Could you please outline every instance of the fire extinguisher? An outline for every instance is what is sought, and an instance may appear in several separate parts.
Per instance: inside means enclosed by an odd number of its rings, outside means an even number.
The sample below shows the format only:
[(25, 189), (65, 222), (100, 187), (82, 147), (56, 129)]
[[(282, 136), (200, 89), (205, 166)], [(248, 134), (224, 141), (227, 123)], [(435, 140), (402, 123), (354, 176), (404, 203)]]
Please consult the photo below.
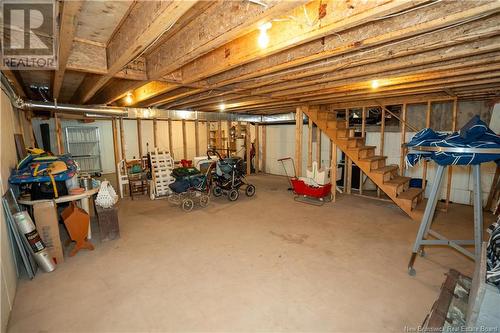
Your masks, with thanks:
[(14, 214), (14, 219), (16, 222), (17, 227), (21, 234), (23, 234), (27, 241), (29, 245), (36, 262), (41, 268), (44, 272), (51, 272), (55, 269), (55, 265), (48, 252), (34, 224), (29, 215), (26, 211), (22, 211)]

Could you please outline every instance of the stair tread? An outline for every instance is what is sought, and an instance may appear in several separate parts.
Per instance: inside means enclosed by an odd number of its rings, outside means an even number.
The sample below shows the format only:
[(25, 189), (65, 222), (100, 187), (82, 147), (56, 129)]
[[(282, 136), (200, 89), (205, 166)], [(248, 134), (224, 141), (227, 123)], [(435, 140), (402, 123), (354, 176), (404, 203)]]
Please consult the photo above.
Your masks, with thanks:
[(360, 146), (358, 147), (349, 147), (348, 150), (360, 150), (369, 149), (376, 148), (376, 146)]
[(397, 176), (392, 179), (388, 181), (384, 182), (384, 186), (385, 184), (390, 185), (399, 185), (409, 181), (412, 178), (408, 177), (402, 176)]
[(427, 199), (422, 200), (419, 204), (418, 202), (417, 206), (411, 211), (419, 211), (423, 213), (427, 204)]
[(376, 155), (374, 156), (366, 157), (358, 159), (361, 161), (370, 161), (383, 160), (387, 158), (386, 156)]
[(382, 173), (380, 174), (386, 173), (395, 170), (399, 169), (397, 165), (388, 165), (377, 169), (371, 170), (372, 173)]
[(421, 188), (410, 187), (405, 191), (401, 193), (396, 197), (399, 199), (408, 200), (412, 200), (423, 192), (423, 189)]

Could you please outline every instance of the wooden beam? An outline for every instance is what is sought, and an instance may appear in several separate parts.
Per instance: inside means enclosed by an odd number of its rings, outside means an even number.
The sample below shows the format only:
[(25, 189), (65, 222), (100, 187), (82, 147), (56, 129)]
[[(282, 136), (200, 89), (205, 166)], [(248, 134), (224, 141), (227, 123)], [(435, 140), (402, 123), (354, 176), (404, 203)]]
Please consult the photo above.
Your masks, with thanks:
[(308, 148), (307, 155), (308, 153), (307, 164), (307, 168), (311, 168), (312, 166), (312, 150), (313, 144), (312, 146), (313, 136), (313, 124), (312, 119), (309, 118), (308, 121)]
[(246, 158), (246, 174), (249, 175), (251, 174), (251, 153), (250, 155), (251, 147), (251, 140), (250, 123), (247, 122), (246, 125), (246, 131), (245, 135), (246, 143), (246, 152), (245, 150)]
[(27, 95), (25, 89), (24, 90), (25, 85), (21, 76), (18, 71), (14, 71), (7, 69), (2, 69), (2, 72), (12, 84), (13, 87), (16, 93), (19, 97), (26, 98)]
[(195, 121), (195, 152), (196, 156), (200, 156), (199, 145), (199, 121), (197, 118)]
[(316, 159), (318, 166), (318, 170), (321, 166), (321, 131), (319, 127), (317, 125), (316, 130)]
[(54, 115), (56, 131), (56, 140), (58, 155), (62, 155), (64, 152), (64, 148), (63, 144), (62, 133), (61, 120), (57, 113), (54, 114)]
[(403, 176), (405, 175), (405, 160), (406, 148), (404, 145), (406, 142), (406, 123), (407, 109), (407, 105), (405, 102), (402, 107), (402, 112), (401, 116), (402, 122), (400, 122), (401, 136), (401, 146), (400, 167), (400, 175)]
[(332, 193), (332, 201), (335, 202), (336, 200), (336, 187), (337, 181), (336, 183), (337, 177), (337, 147), (333, 140), (330, 141), (331, 149), (331, 167), (330, 165), (331, 170), (330, 175), (331, 175)]
[(52, 88), (52, 95), (54, 99), (58, 99), (63, 80), (66, 67), (73, 43), (73, 41), (77, 27), (79, 14), (84, 2), (83, 0), (77, 0), (75, 1), (66, 1), (62, 3), (62, 10), (60, 15), (59, 30), (59, 40), (58, 69), (54, 72)]
[(267, 142), (267, 133), (266, 135), (267, 129), (267, 125), (263, 125), (262, 128), (262, 165), (261, 165), (263, 174), (264, 173), (266, 173), (266, 162), (267, 154), (266, 150)]
[(173, 143), (172, 126), (172, 121), (169, 117), (168, 122), (168, 130), (169, 148), (169, 153), (171, 154), (172, 158), (174, 157), (173, 148)]
[[(325, 7), (321, 0), (314, 0), (305, 5), (296, 9), (289, 13), (287, 17), (294, 17), (294, 20), (273, 21), (272, 26), (267, 32), (271, 41), (270, 45), (262, 50), (256, 42), (260, 33), (257, 29), (250, 33), (234, 40), (200, 57), (194, 62), (188, 64), (182, 68), (184, 83), (190, 83), (270, 55), (304, 43), (364, 24), (370, 20), (414, 6), (418, 1), (398, 1), (381, 4), (359, 0), (337, 3), (335, 8)], [(297, 24), (297, 22), (308, 22), (310, 13), (319, 13), (323, 10), (317, 24)]]
[[(103, 90), (100, 95), (100, 99), (95, 102), (105, 103), (109, 103), (120, 99), (126, 96), (127, 93), (130, 93), (132, 98), (133, 102), (130, 106), (142, 105), (141, 103), (151, 98), (158, 96), (162, 94), (173, 90), (179, 87), (179, 85), (171, 83), (158, 81), (151, 81), (147, 83), (142, 85), (143, 81), (138, 81), (137, 85), (141, 85), (140, 87), (127, 91), (128, 87), (123, 86), (124, 91), (121, 93), (119, 93), (117, 88)], [(120, 101), (119, 105), (128, 106), (126, 102)]]
[[(148, 1), (143, 1), (135, 2), (127, 17), (123, 20), (121, 25), (107, 45), (107, 56), (108, 74), (95, 78), (85, 79), (78, 90), (77, 95), (73, 98), (74, 102), (85, 103), (111, 79), (113, 75), (120, 71), (125, 66), (136, 58), (146, 48), (165, 32), (166, 28), (173, 24), (197, 2), (196, 1), (166, 1), (162, 2)], [(148, 25), (143, 23), (148, 21)]]
[(303, 120), (303, 109), (307, 108), (307, 106), (300, 106), (296, 108), (295, 119), (295, 125), (296, 123), (295, 132), (295, 162), (296, 176), (299, 177), (302, 175), (302, 142)]
[(120, 130), (120, 139), (121, 151), (122, 159), (126, 161), (126, 157), (125, 142), (124, 124), (123, 119), (122, 117), (119, 118)]
[(120, 174), (119, 165), (120, 159), (118, 142), (117, 121), (116, 117), (113, 117), (111, 121), (112, 125), (113, 142), (114, 162), (115, 170), (116, 186), (119, 186), (119, 182)]
[(186, 124), (186, 120), (184, 119), (182, 119), (182, 133), (183, 151), (183, 157), (186, 161), (187, 159), (187, 141)]
[(259, 134), (260, 130), (259, 129), (260, 127), (258, 123), (256, 123), (255, 126), (255, 140), (254, 138), (255, 146), (255, 166), (254, 164), (255, 172), (256, 174), (260, 172), (261, 171), (260, 164), (260, 155), (261, 157), (260, 151), (260, 147)]
[[(449, 207), (449, 205), (451, 193), (452, 177), (453, 171), (452, 165), (451, 165), (449, 166), (448, 166), (446, 195), (445, 210), (447, 211)], [(456, 131), (457, 124), (458, 106), (458, 100), (456, 97), (453, 101), (452, 112), (452, 132)]]
[[(306, 2), (304, 1), (279, 1), (269, 2), (266, 7), (250, 3), (231, 1), (217, 1), (202, 13), (193, 19), (168, 40), (147, 56), (147, 71), (149, 78), (158, 79), (210, 51), (242, 35), (258, 28), (258, 24), (274, 18)], [(192, 81), (189, 77), (183, 76), (183, 81)]]
[[(298, 46), (281, 53), (274, 54), (260, 60), (254, 61), (209, 78), (207, 82), (211, 88), (227, 84), (235, 83), (278, 71), (283, 70), (330, 57), (385, 44), (396, 39), (401, 40), (408, 39), (404, 49), (416, 51), (411, 47), (416, 42), (409, 38), (422, 35), (430, 31), (437, 31), (432, 34), (441, 34), (438, 29), (453, 25), (465, 20), (478, 17), (483, 13), (490, 13), (498, 9), (489, 6), (480, 8), (470, 3), (461, 3), (460, 7), (453, 3), (441, 3), (436, 6), (432, 6), (404, 14), (373, 22), (357, 28), (347, 30), (339, 35), (332, 34), (321, 39)], [(398, 44), (390, 45), (384, 49), (387, 57), (387, 52), (394, 48), (398, 48)], [(398, 27), (397, 33), (394, 29), (387, 31), (388, 26)], [(447, 30), (443, 36), (449, 35), (451, 30)], [(442, 13), (453, 13), (444, 17)], [(441, 42), (447, 38), (440, 38)], [(393, 53), (388, 53), (391, 58)], [(417, 20), (420, 24), (414, 24)]]
[(158, 146), (158, 141), (157, 124), (157, 118), (153, 119), (153, 130), (154, 144), (154, 148), (157, 148)]
[(142, 159), (143, 154), (142, 145), (142, 129), (141, 118), (137, 118), (136, 122), (137, 126), (138, 147), (139, 149), (139, 159)]
[[(426, 119), (426, 128), (430, 128), (431, 124), (431, 118), (432, 106), (432, 102), (430, 101), (427, 102)], [(427, 160), (425, 160), (423, 161), (422, 180), (422, 188), (424, 189), (426, 188), (427, 168)]]

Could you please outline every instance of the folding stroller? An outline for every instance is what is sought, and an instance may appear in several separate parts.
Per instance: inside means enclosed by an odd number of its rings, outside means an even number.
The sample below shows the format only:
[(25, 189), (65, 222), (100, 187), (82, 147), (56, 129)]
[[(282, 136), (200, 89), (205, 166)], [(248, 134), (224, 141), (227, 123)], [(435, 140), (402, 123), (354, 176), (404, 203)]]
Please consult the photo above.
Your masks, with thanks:
[(230, 201), (236, 201), (239, 197), (239, 190), (243, 185), (245, 189), (245, 193), (248, 197), (252, 197), (255, 193), (255, 186), (247, 182), (245, 176), (246, 173), (244, 160), (238, 157), (222, 158), (218, 152), (216, 151), (212, 152), (212, 153), (217, 155), (219, 159), (215, 162), (215, 171), (213, 175), (213, 188), (212, 192), (215, 197), (219, 197), (225, 193)]

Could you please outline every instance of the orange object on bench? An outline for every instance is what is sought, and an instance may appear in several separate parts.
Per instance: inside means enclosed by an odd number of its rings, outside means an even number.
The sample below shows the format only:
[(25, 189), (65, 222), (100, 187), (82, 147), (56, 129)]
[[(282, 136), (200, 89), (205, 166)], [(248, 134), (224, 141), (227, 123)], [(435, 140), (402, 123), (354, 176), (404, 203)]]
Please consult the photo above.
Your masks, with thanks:
[(92, 244), (87, 238), (90, 219), (89, 215), (82, 209), (78, 207), (74, 201), (73, 201), (61, 214), (71, 239), (76, 242), (75, 247), (70, 251), (70, 256), (74, 256), (80, 249), (94, 250), (94, 246)]

